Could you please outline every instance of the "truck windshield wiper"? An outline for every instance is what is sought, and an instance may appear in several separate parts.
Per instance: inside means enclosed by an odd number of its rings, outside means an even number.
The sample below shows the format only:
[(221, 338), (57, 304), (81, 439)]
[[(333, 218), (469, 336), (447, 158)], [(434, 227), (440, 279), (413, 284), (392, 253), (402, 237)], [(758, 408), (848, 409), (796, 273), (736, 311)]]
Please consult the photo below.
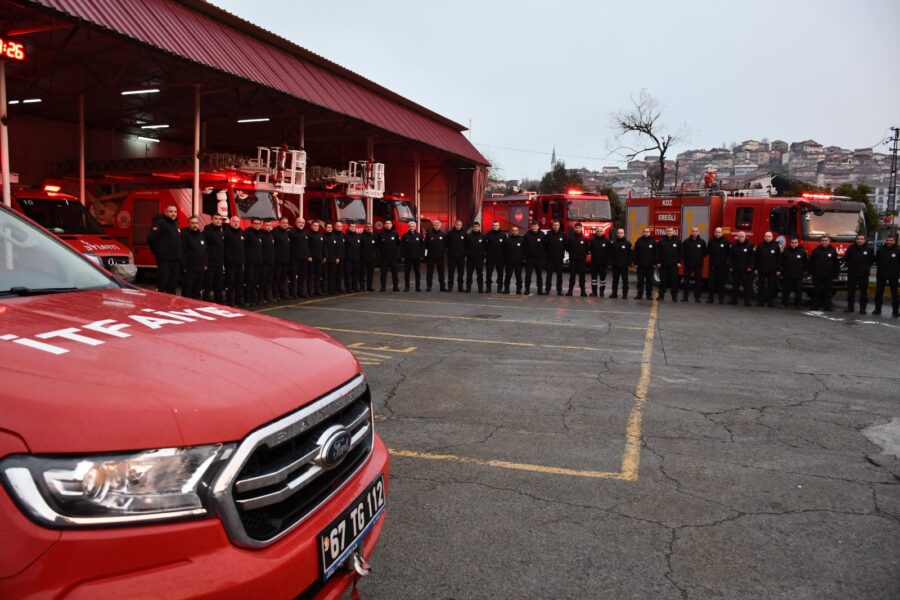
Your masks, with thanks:
[(76, 291), (80, 288), (75, 287), (33, 288), (21, 286), (17, 286), (6, 290), (0, 290), (0, 294), (4, 295), (21, 296), (32, 296), (50, 294), (63, 293)]

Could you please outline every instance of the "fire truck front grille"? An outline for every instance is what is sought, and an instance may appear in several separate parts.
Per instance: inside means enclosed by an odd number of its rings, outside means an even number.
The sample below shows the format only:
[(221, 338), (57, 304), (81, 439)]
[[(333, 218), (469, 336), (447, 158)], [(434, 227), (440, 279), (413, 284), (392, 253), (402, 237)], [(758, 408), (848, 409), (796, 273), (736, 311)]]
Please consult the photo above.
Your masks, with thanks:
[(371, 454), (374, 441), (374, 422), (372, 416), (371, 397), (364, 379), (361, 375), (307, 406), (276, 421), (251, 434), (242, 442), (214, 485), (214, 499), (230, 537), (236, 544), (247, 547), (261, 547), (273, 542), (298, 525), (340, 489), (359, 469)]

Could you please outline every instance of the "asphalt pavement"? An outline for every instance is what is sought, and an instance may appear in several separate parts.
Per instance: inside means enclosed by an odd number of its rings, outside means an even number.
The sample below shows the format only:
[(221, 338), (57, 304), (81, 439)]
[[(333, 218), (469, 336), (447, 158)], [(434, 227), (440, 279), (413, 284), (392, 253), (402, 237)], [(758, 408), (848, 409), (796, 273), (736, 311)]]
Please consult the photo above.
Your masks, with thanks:
[(305, 300), (264, 309), (266, 314), (319, 327), (350, 347), (358, 356), (375, 396), (377, 429), (393, 453), (386, 526), (371, 562), (374, 572), (359, 585), (362, 599), (563, 598), (900, 599), (900, 321), (884, 317), (736, 306), (575, 297), (445, 293), (375, 292)]

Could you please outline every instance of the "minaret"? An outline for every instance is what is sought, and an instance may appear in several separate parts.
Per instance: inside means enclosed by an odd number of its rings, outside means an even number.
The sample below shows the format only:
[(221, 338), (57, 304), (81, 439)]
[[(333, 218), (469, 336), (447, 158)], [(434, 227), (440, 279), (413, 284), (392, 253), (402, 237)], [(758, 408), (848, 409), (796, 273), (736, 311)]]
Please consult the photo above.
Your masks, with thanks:
[(555, 168), (557, 164), (557, 161), (555, 149), (555, 144), (552, 151), (550, 166), (551, 170)]

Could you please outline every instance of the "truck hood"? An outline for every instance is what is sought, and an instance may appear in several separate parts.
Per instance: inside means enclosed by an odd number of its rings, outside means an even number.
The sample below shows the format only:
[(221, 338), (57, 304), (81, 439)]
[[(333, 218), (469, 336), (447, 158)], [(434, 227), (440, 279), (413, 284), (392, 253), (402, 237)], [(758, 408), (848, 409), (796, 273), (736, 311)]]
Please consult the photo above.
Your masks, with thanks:
[(129, 249), (120, 242), (106, 235), (70, 234), (58, 234), (58, 237), (69, 246), (81, 253), (92, 253), (100, 257), (113, 256), (123, 256), (127, 257), (130, 253)]
[(20, 435), (33, 453), (110, 452), (235, 441), (269, 421), (297, 409), (350, 380), (360, 372), (356, 358), (337, 341), (312, 328), (243, 311), (144, 290), (114, 289), (19, 298), (0, 301), (0, 405), (3, 415), (2, 428)]

